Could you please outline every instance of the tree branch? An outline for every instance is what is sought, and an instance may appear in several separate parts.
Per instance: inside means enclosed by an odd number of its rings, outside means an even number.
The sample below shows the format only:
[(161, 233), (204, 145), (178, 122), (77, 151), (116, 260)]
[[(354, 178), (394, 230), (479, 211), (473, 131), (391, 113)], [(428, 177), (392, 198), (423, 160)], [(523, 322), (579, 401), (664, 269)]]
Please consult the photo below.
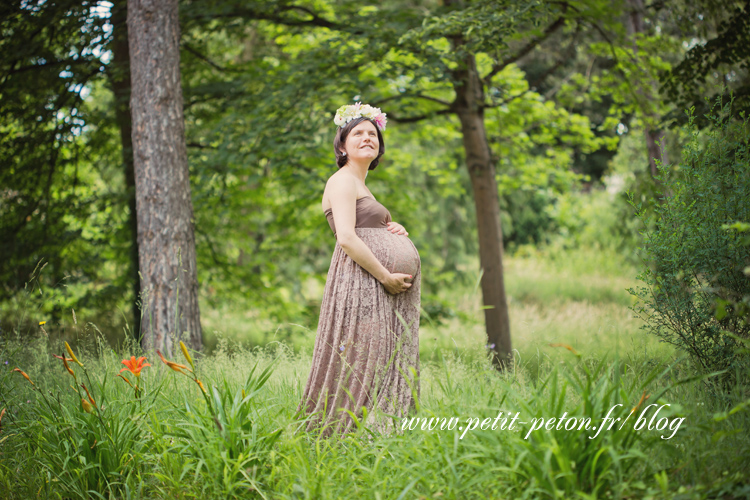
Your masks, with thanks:
[(12, 69), (6, 72), (6, 75), (10, 75), (41, 69), (62, 65), (70, 65), (87, 63), (91, 63), (91, 61), (82, 57), (75, 59), (72, 58), (47, 62), (40, 64), (27, 65)]
[[(566, 52), (567, 57), (560, 58), (551, 66), (532, 82), (529, 83), (528, 89), (515, 95), (507, 97), (501, 101), (491, 103), (484, 106), (487, 108), (493, 108), (504, 105), (528, 93), (536, 90), (539, 85), (543, 82), (565, 62), (572, 56), (571, 52), (574, 52), (577, 39), (580, 32), (580, 23), (577, 23), (575, 35), (572, 39)], [(550, 96), (544, 96), (547, 98)]]
[(394, 116), (391, 114), (388, 115), (388, 119), (395, 122), (400, 123), (413, 123), (417, 122), (439, 115), (451, 114), (455, 112), (452, 108), (445, 108), (432, 113), (410, 117), (406, 117), (402, 118)]
[(214, 262), (218, 266), (227, 269), (231, 266), (229, 263), (221, 260), (219, 254), (216, 250), (212, 241), (208, 234), (200, 229), (196, 223), (195, 226), (195, 232), (203, 238), (207, 244), (209, 251)]
[(214, 150), (218, 149), (217, 147), (213, 146), (205, 145), (198, 142), (187, 142), (186, 145), (187, 147), (199, 149), (210, 149)]
[[(320, 16), (313, 11), (305, 7), (296, 5), (289, 5), (266, 11), (238, 5), (235, 9), (229, 12), (218, 14), (207, 14), (194, 16), (195, 19), (207, 18), (211, 19), (228, 18), (233, 18), (237, 17), (246, 19), (265, 20), (289, 26), (305, 26), (322, 27), (333, 30), (344, 31), (351, 31), (348, 26), (332, 22)], [(282, 13), (295, 10), (300, 11), (312, 17), (306, 20), (285, 18)]]
[(438, 103), (445, 106), (450, 107), (452, 104), (449, 102), (430, 96), (419, 93), (402, 93), (404, 94), (399, 94), (375, 101), (372, 105), (375, 106), (379, 106), (383, 103), (397, 99), (400, 99), (408, 97), (420, 98), (423, 99)]
[(223, 67), (218, 64), (214, 62), (209, 58), (201, 53), (186, 42), (182, 42), (180, 45), (187, 51), (217, 70), (224, 72), (241, 72), (240, 70), (234, 69), (230, 69)]
[(542, 35), (532, 40), (528, 43), (516, 53), (506, 58), (502, 61), (494, 65), (491, 71), (484, 79), (485, 84), (489, 86), (493, 77), (509, 65), (515, 62), (529, 53), (537, 46), (548, 38), (553, 33), (564, 25), (566, 18), (564, 14), (567, 10), (568, 6), (567, 2), (562, 2), (563, 14), (544, 31)]

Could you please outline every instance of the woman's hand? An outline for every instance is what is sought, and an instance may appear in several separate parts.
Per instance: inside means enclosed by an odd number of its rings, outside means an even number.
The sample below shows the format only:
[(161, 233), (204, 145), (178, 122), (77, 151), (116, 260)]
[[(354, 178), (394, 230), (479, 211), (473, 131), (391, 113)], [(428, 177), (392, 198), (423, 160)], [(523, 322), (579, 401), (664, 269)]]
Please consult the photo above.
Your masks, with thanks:
[(387, 223), (387, 229), (393, 233), (396, 234), (403, 235), (407, 235), (408, 237), (408, 233), (403, 226), (398, 223), (392, 221)]
[(395, 295), (407, 291), (413, 284), (406, 281), (407, 280), (411, 280), (412, 276), (407, 274), (399, 273), (390, 273), (382, 283), (388, 293)]

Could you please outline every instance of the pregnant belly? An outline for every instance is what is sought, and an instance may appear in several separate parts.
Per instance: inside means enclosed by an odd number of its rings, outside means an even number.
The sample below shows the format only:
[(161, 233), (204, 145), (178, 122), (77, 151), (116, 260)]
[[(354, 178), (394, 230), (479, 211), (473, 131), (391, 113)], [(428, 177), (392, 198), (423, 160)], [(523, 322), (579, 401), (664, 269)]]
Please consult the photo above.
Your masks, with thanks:
[(371, 250), (375, 256), (387, 270), (393, 273), (398, 273), (409, 274), (415, 277), (420, 265), (420, 258), (417, 250), (412, 242), (407, 236), (394, 234), (384, 228), (356, 228), (355, 232)]

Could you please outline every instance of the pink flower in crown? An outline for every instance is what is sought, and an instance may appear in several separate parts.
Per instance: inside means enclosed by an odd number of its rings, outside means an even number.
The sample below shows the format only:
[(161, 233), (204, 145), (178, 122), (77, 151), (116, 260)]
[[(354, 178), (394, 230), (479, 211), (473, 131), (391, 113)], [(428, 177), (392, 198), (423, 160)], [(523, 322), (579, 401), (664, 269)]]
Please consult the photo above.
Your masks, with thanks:
[(374, 120), (377, 125), (380, 129), (381, 131), (385, 131), (387, 121), (385, 113), (379, 113), (379, 114), (375, 116)]

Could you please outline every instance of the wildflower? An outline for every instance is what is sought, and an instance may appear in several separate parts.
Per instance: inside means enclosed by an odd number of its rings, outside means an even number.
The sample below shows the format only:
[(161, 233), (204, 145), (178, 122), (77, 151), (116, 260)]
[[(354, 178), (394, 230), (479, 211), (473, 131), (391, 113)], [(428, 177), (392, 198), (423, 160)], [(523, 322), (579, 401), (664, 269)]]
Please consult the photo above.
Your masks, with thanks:
[(200, 380), (196, 379), (195, 380), (196, 382), (200, 387), (204, 394), (207, 394), (207, 392), (203, 384)]
[(9, 361), (6, 360), (4, 364), (7, 365), (9, 364)]
[(79, 366), (83, 367), (83, 364), (78, 360), (68, 343), (69, 342), (65, 342), (65, 345), (68, 352), (73, 361), (77, 363)]
[(0, 410), (0, 432), (2, 429), (2, 419), (6, 411), (6, 410), (4, 407), (1, 412)]
[(33, 385), (31, 386), (35, 386), (35, 384), (31, 380), (27, 374), (19, 368), (16, 368), (12, 371), (18, 372), (28, 381)]
[(46, 321), (40, 321), (39, 324), (39, 326), (42, 326), (46, 324)]
[(562, 343), (552, 343), (554, 344), (549, 344), (550, 347), (563, 347), (567, 349), (577, 356), (580, 356), (580, 353), (579, 353), (573, 348), (570, 345)]
[(127, 384), (131, 386), (131, 388), (133, 387), (132, 383), (125, 377), (123, 376), (118, 374), (117, 377), (119, 377), (124, 380)]
[(89, 399), (89, 400), (93, 406), (96, 406), (96, 404), (93, 398), (85, 385), (86, 384), (81, 384), (81, 387), (83, 387)]
[(494, 349), (495, 348), (495, 344), (493, 343), (486, 345), (486, 348), (490, 349)]
[(646, 400), (651, 396), (646, 396), (646, 392), (645, 389), (637, 405), (631, 410), (631, 414), (637, 412), (638, 410), (645, 401)]
[(193, 369), (194, 371), (194, 364), (186, 346), (183, 341), (180, 341), (179, 344), (183, 354), (186, 359)]
[(68, 364), (68, 361), (72, 361), (72, 359), (59, 356), (55, 355), (52, 355), (62, 360), (66, 369), (70, 374), (72, 376), (76, 379), (76, 375), (75, 374)]
[(140, 377), (141, 370), (147, 366), (152, 366), (148, 363), (143, 363), (146, 359), (145, 357), (141, 357), (136, 360), (135, 356), (131, 356), (131, 360), (122, 360), (122, 363), (127, 367), (120, 370), (120, 373), (127, 370), (133, 373), (136, 377)]
[(81, 399), (82, 409), (88, 413), (92, 413), (93, 412), (93, 408), (91, 404), (86, 400), (82, 398)]
[(341, 345), (340, 347), (340, 351), (343, 352), (345, 349), (345, 345)]
[(158, 350), (157, 349), (157, 354), (165, 364), (173, 370), (187, 375), (186, 373), (182, 371), (182, 369), (189, 370), (190, 370), (187, 366), (180, 364), (175, 363), (164, 358), (163, 354)]

